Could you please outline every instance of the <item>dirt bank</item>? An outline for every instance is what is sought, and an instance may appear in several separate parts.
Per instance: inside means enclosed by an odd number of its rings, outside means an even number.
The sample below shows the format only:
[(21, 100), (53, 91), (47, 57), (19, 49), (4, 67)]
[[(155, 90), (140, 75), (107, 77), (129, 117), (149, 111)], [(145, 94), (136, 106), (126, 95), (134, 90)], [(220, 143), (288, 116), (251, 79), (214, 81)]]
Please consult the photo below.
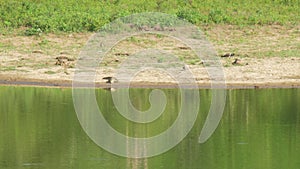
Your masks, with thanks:
[[(232, 26), (217, 26), (208, 28), (205, 31), (209, 39), (213, 44), (220, 55), (231, 52), (236, 54), (231, 57), (220, 57), (223, 67), (226, 84), (229, 88), (260, 87), (300, 87), (300, 26), (291, 27), (273, 26), (240, 28)], [(68, 87), (72, 86), (72, 81), (74, 74), (79, 53), (92, 34), (86, 33), (84, 34), (50, 35), (35, 36), (5, 35), (0, 35), (0, 84), (5, 85), (20, 85), (53, 86)], [(106, 76), (115, 76), (117, 69), (117, 65), (126, 60), (128, 56), (144, 48), (155, 48), (172, 51), (176, 53), (194, 75), (196, 81), (200, 87), (208, 88), (210, 85), (210, 78), (203, 63), (194, 54), (187, 50), (183, 44), (167, 37), (160, 37), (153, 35), (147, 35), (128, 39), (121, 42), (113, 48), (99, 66), (97, 73), (96, 82), (98, 86), (106, 87), (108, 86), (102, 78)], [(176, 86), (176, 82), (172, 78), (166, 77), (165, 73), (157, 71), (146, 71), (137, 74), (131, 83), (132, 87), (151, 87), (155, 86), (168, 87), (172, 87)], [(236, 65), (234, 61), (238, 59)], [(56, 58), (63, 58), (62, 60)]]

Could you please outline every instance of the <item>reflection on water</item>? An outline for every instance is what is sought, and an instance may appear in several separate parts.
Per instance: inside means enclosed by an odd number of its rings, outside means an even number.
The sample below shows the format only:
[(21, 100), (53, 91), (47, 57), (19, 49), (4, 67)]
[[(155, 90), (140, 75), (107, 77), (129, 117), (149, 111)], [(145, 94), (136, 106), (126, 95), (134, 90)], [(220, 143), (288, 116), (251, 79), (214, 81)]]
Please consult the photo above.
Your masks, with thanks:
[[(151, 158), (135, 159), (121, 157), (113, 155), (97, 146), (83, 131), (74, 112), (71, 89), (57, 89), (22, 87), (0, 87), (0, 169), (26, 168), (57, 169), (62, 168), (66, 169), (70, 168), (113, 169), (117, 168), (138, 169), (203, 169), (224, 169), (259, 168), (269, 169), (280, 168), (298, 169), (300, 165), (299, 157), (300, 151), (300, 107), (298, 103), (300, 99), (300, 89), (266, 89), (228, 90), (226, 107), (220, 125), (210, 139), (203, 144), (198, 144), (198, 138), (208, 112), (210, 105), (211, 94), (210, 90), (200, 90), (200, 112), (193, 128), (186, 138), (179, 144), (168, 152)], [(113, 104), (111, 91), (99, 89), (95, 91), (99, 107), (106, 119), (117, 131), (133, 137), (148, 137), (156, 135), (162, 132), (172, 125), (176, 118), (180, 107), (180, 92), (175, 89), (164, 89), (168, 102), (165, 112), (155, 121), (145, 124), (140, 124), (129, 121), (119, 114)], [(139, 110), (146, 110), (151, 106), (147, 99), (152, 89), (130, 89), (130, 97), (133, 105)]]

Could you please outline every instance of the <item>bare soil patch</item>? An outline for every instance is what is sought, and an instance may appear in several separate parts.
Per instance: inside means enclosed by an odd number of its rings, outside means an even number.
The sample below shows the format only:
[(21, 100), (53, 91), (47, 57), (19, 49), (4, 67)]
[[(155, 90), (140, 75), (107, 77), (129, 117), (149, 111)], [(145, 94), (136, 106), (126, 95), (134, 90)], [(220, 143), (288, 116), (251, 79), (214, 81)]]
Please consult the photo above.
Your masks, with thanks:
[[(220, 58), (222, 64), (227, 85), (231, 87), (300, 87), (300, 26), (284, 26), (272, 25), (274, 26), (247, 27), (243, 28), (235, 26), (225, 25), (217, 25), (217, 26), (202, 28), (216, 49), (219, 55), (226, 53), (236, 53), (233, 57)], [(77, 33), (73, 34), (54, 35), (52, 34), (37, 36), (0, 35), (0, 83), (4, 84), (8, 84), (58, 86), (71, 86), (77, 60), (81, 50), (93, 33)], [(148, 34), (148, 35), (134, 37), (126, 39), (115, 46), (107, 55), (101, 63), (97, 72), (96, 82), (100, 85), (107, 86), (102, 78), (108, 76), (114, 76), (116, 72), (117, 66), (128, 58), (128, 56), (146, 48), (155, 48), (174, 52), (185, 64), (193, 73), (199, 86), (206, 87), (210, 85), (210, 78), (202, 61), (188, 48), (183, 44), (171, 38)], [(174, 86), (176, 82), (171, 78), (166, 78), (165, 74), (161, 72), (146, 71), (137, 74), (132, 82), (133, 86), (140, 87), (157, 85), (170, 87)], [(232, 64), (236, 58), (239, 64)], [(162, 58), (156, 58), (158, 62)], [(61, 60), (57, 58), (65, 58)]]

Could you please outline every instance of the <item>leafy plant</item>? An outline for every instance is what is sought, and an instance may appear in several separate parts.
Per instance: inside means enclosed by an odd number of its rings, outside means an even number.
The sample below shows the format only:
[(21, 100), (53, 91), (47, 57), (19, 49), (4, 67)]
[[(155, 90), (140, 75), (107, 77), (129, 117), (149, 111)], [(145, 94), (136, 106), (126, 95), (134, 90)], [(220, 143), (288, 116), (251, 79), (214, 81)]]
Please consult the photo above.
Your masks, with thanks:
[(39, 28), (30, 28), (26, 30), (24, 34), (27, 36), (37, 35), (41, 35), (42, 34), (42, 30)]

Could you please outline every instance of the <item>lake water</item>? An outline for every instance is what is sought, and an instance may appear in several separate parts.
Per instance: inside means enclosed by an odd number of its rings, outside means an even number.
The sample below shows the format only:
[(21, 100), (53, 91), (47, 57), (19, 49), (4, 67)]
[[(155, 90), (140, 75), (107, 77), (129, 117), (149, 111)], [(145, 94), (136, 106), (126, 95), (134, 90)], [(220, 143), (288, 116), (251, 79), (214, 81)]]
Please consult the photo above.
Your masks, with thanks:
[[(210, 107), (211, 99), (211, 90), (200, 89), (200, 111), (193, 127), (187, 136), (175, 147), (164, 153), (153, 157), (136, 159), (117, 156), (101, 148), (90, 139), (81, 127), (74, 109), (71, 89), (20, 87), (2, 87), (0, 89), (0, 169), (99, 169), (216, 169), (300, 169), (300, 89), (257, 89), (227, 90), (227, 99), (223, 116), (218, 127), (209, 140), (202, 144), (198, 144), (198, 139)], [(163, 114), (154, 122), (143, 124), (129, 121), (119, 114), (114, 106), (110, 91), (98, 89), (95, 92), (99, 107), (105, 118), (115, 130), (132, 137), (149, 137), (157, 135), (170, 127), (176, 119), (179, 111), (180, 93), (175, 89), (161, 89), (166, 93), (166, 97), (169, 102)], [(152, 89), (130, 89), (130, 97), (133, 105), (140, 110), (146, 110), (150, 106), (147, 98)], [(116, 140), (111, 140), (112, 144)]]

